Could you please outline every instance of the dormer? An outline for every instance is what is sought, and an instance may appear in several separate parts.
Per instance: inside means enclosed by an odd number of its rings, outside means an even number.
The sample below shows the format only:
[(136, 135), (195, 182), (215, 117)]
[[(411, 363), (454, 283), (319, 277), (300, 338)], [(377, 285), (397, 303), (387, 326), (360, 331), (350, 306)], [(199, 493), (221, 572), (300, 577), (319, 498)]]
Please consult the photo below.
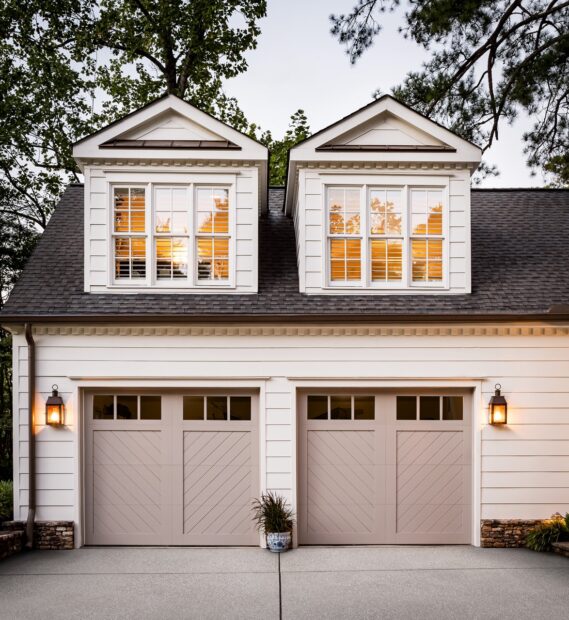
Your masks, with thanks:
[(309, 294), (462, 294), (471, 292), (470, 241), (470, 179), (481, 160), (481, 149), (389, 96), (384, 96), (299, 143), (290, 152), (285, 210), (295, 221), (300, 291)]
[(254, 140), (172, 95), (167, 95), (76, 143), (72, 152), (85, 178), (85, 291), (92, 293), (257, 293), (257, 278), (258, 217), (267, 207), (267, 149)]

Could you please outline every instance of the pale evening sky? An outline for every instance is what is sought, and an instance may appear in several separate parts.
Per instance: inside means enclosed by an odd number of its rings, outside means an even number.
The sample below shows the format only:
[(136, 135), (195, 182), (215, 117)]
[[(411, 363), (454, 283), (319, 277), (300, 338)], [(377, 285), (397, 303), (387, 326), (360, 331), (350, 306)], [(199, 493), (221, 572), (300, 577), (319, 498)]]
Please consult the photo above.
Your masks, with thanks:
[[(246, 73), (228, 81), (226, 87), (227, 94), (235, 96), (250, 121), (272, 131), (275, 137), (281, 137), (286, 130), (291, 114), (301, 107), (306, 112), (311, 130), (315, 132), (371, 101), (373, 92), (378, 88), (385, 93), (402, 80), (408, 71), (419, 69), (425, 54), (424, 50), (397, 33), (397, 27), (402, 24), (401, 14), (384, 14), (382, 31), (375, 43), (354, 66), (350, 64), (344, 49), (330, 33), (329, 13), (348, 12), (356, 0), (268, 0), (268, 16), (260, 22), (262, 33), (258, 40), (258, 48), (247, 54), (249, 68)], [(485, 162), (498, 165), (501, 175), (483, 180), (482, 187), (542, 186), (544, 181), (540, 174), (531, 178), (523, 153), (522, 133), (530, 128), (532, 123), (526, 118), (521, 118), (511, 127), (504, 124), (500, 129), (500, 139), (485, 155)]]

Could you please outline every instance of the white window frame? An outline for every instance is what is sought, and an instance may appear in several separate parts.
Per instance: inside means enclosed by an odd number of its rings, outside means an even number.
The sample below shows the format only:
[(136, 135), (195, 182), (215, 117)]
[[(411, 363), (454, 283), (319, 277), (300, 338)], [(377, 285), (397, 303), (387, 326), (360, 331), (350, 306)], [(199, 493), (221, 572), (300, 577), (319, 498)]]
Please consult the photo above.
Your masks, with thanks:
[[(409, 209), (408, 192), (405, 185), (391, 184), (377, 184), (373, 184), (365, 185), (366, 193), (365, 203), (363, 207), (365, 214), (367, 257), (365, 286), (375, 289), (398, 289), (407, 288), (409, 266), (407, 245), (408, 233)], [(370, 214), (371, 194), (372, 190), (399, 191), (401, 195), (401, 233), (398, 235), (389, 234), (380, 235), (371, 233), (371, 221)], [(371, 242), (375, 239), (385, 240), (392, 239), (400, 239), (402, 242), (402, 276), (400, 281), (372, 281), (372, 274), (371, 249)]]
[[(181, 285), (190, 286), (189, 281), (189, 273), (191, 269), (192, 252), (190, 247), (192, 238), (193, 224), (191, 220), (191, 215), (193, 208), (193, 203), (191, 189), (187, 184), (179, 183), (161, 183), (151, 183), (152, 188), (151, 223), (151, 229), (149, 237), (151, 246), (149, 255), (151, 263), (151, 285), (162, 288), (174, 288)], [(179, 189), (182, 188), (186, 190), (187, 206), (187, 212), (186, 210), (188, 233), (161, 232), (156, 232), (156, 189)], [(187, 242), (188, 253), (187, 254), (187, 268), (188, 274), (186, 278), (166, 279), (159, 279), (157, 276), (157, 269), (156, 240), (162, 238), (170, 239), (177, 238), (185, 238)]]
[[(192, 247), (193, 267), (192, 266), (194, 286), (199, 287), (227, 287), (227, 280), (199, 280), (198, 275), (197, 246), (198, 239), (203, 238), (229, 238), (228, 258), (229, 260), (229, 281), (234, 280), (232, 274), (235, 273), (236, 247), (236, 228), (235, 224), (236, 214), (236, 210), (234, 206), (234, 200), (231, 186), (224, 184), (200, 183), (193, 183), (192, 195), (191, 226), (194, 233), (190, 235)], [(197, 206), (197, 193), (199, 189), (227, 189), (229, 202), (229, 224), (227, 233), (199, 233), (197, 229), (197, 221), (198, 217)]]
[[(450, 273), (450, 218), (449, 179), (432, 177), (427, 178), (415, 177), (411, 179), (394, 176), (363, 178), (357, 182), (340, 176), (329, 177), (322, 185), (323, 241), (323, 272), (325, 280), (323, 289), (332, 290), (347, 290), (362, 289), (391, 291), (434, 290), (449, 290)], [(370, 195), (373, 189), (386, 190), (400, 190), (402, 205), (402, 247), (403, 257), (401, 281), (386, 282), (371, 282), (371, 238), (401, 238), (397, 236), (387, 236), (371, 235), (369, 216)], [(328, 190), (333, 189), (349, 189), (360, 189), (360, 203), (361, 273), (361, 279), (352, 281), (332, 281), (331, 276), (330, 251), (330, 239), (347, 237), (343, 235), (329, 235), (329, 219)], [(443, 203), (443, 222), (442, 235), (413, 236), (411, 229), (411, 191), (415, 189), (441, 191)], [(411, 238), (424, 239), (435, 238), (443, 240), (442, 280), (430, 282), (412, 282), (412, 273)], [(355, 234), (350, 238), (358, 238)]]
[[(107, 184), (107, 192), (109, 209), (108, 262), (108, 273), (107, 288), (115, 290), (146, 290), (150, 289), (163, 290), (201, 290), (236, 289), (236, 268), (237, 196), (235, 175), (212, 176), (206, 180), (198, 175), (188, 175), (183, 178), (164, 175), (150, 182), (141, 183), (137, 174), (132, 179), (126, 178), (109, 178)], [(229, 194), (229, 233), (218, 236), (229, 237), (229, 276), (227, 280), (198, 280), (197, 275), (196, 246), (198, 235), (196, 231), (197, 214), (196, 209), (196, 195), (198, 187), (206, 187), (227, 189)], [(188, 234), (164, 233), (155, 233), (155, 188), (179, 188), (186, 187), (188, 194)], [(114, 233), (114, 188), (132, 188), (145, 188), (145, 233)], [(168, 279), (157, 279), (156, 274), (156, 260), (155, 239), (161, 237), (188, 237), (188, 273), (186, 278)], [(115, 278), (115, 237), (144, 236), (146, 245), (146, 277), (136, 280)]]
[[(148, 285), (149, 275), (149, 219), (148, 221), (149, 184), (133, 183), (115, 183), (110, 186), (109, 196), (110, 232), (109, 254), (110, 260), (109, 270), (110, 278), (113, 283), (118, 282), (122, 286), (130, 288), (140, 288)], [(145, 227), (144, 232), (115, 232), (115, 189), (144, 189), (145, 193)], [(143, 238), (145, 241), (145, 278), (130, 279), (117, 278), (115, 274), (115, 238)]]
[[(366, 189), (359, 185), (342, 184), (338, 185), (333, 184), (327, 187), (324, 192), (325, 206), (324, 210), (325, 214), (326, 248), (325, 247), (326, 265), (326, 278), (331, 287), (353, 288), (362, 286), (362, 281), (365, 277), (363, 267), (364, 253), (367, 259), (367, 250), (365, 246), (365, 237), (363, 232), (364, 220), (362, 216), (362, 196)], [(330, 215), (328, 201), (328, 193), (329, 189), (348, 190), (358, 190), (360, 195), (360, 230), (359, 234), (346, 234), (348, 233), (334, 234), (330, 234)], [(338, 280), (332, 281), (331, 276), (331, 271), (330, 248), (332, 239), (360, 239), (360, 280)]]

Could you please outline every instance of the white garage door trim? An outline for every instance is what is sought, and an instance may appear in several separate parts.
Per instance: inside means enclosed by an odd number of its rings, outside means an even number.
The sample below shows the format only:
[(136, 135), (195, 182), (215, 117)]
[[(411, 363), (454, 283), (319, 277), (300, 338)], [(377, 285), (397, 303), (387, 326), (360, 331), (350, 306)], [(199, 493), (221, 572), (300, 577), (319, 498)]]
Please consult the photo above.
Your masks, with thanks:
[[(162, 389), (121, 389), (110, 387), (85, 392), (83, 417), (84, 471), (84, 544), (149, 545), (258, 545), (259, 537), (249, 523), (249, 500), (259, 494), (259, 392), (250, 390), (228, 389), (190, 389), (173, 392)], [(93, 420), (92, 411), (93, 396), (97, 394), (117, 394), (160, 395), (162, 399), (162, 415), (160, 420)], [(183, 395), (214, 395), (251, 396), (251, 420), (182, 420)], [(117, 529), (123, 532), (95, 532), (93, 521), (96, 495), (102, 492), (111, 504), (120, 496), (124, 501)], [(192, 462), (192, 473), (202, 471), (189, 487), (187, 474), (184, 481), (184, 446), (187, 463), (194, 457), (193, 446), (198, 451), (198, 440), (203, 444), (199, 464)], [(231, 498), (233, 493), (240, 508), (238, 528), (226, 517), (236, 505)], [(198, 488), (200, 484), (204, 489), (194, 497), (200, 505), (184, 503), (183, 494)], [(94, 456), (98, 450), (108, 462), (95, 471)], [(225, 447), (230, 444), (239, 454), (235, 455), (241, 466), (233, 458), (227, 463)], [(229, 502), (217, 519), (220, 498)], [(242, 495), (243, 485), (251, 490), (244, 505)], [(184, 510), (197, 514), (193, 522), (189, 516), (184, 520)], [(117, 461), (118, 454), (120, 462), (119, 468), (108, 465)], [(212, 476), (223, 484), (210, 484)], [(123, 471), (130, 470), (130, 476), (123, 476)], [(210, 497), (215, 486), (217, 497)], [(239, 478), (228, 479), (237, 472)], [(117, 512), (110, 515), (116, 522)], [(209, 519), (211, 527), (203, 527)], [(202, 504), (208, 506), (201, 514)], [(135, 532), (128, 531), (131, 523)], [(202, 517), (208, 512), (206, 522)], [(161, 475), (155, 475), (158, 467)], [(194, 439), (188, 444), (190, 435)]]

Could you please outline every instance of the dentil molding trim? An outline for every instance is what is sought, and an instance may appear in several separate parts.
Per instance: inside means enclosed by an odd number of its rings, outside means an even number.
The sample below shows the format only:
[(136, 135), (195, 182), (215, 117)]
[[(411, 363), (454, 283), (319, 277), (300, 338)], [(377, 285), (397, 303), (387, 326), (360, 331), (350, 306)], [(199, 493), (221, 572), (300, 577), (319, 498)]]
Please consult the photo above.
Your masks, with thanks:
[[(294, 337), (327, 336), (337, 337), (352, 336), (370, 337), (407, 336), (522, 336), (569, 336), (569, 327), (542, 325), (489, 325), (393, 326), (277, 326), (252, 325), (236, 326), (194, 326), (172, 326), (74, 325), (47, 325), (33, 327), (33, 334), (40, 336), (48, 335), (111, 336), (222, 336), (238, 337), (243, 336), (290, 336)], [(20, 333), (20, 329), (13, 332)]]

